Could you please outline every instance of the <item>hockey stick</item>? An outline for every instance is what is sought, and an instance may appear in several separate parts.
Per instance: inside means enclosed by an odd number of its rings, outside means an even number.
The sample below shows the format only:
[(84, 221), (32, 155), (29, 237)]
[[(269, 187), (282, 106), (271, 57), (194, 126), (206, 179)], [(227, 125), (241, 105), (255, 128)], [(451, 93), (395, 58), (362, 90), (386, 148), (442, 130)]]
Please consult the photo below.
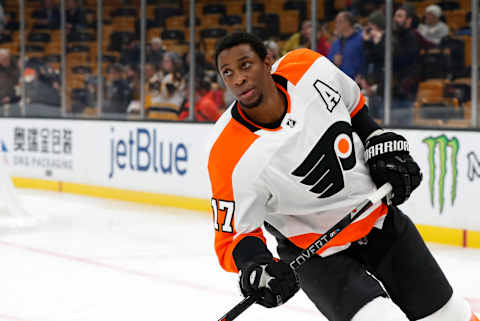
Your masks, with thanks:
[[(295, 259), (290, 262), (290, 265), (293, 270), (297, 270), (300, 266), (310, 258), (320, 249), (324, 246), (338, 234), (348, 226), (374, 204), (378, 202), (393, 190), (390, 183), (386, 183), (373, 193), (362, 203), (353, 209), (342, 219), (326, 232), (318, 239), (298, 255)], [(256, 299), (252, 296), (248, 296), (239, 303), (222, 317), (217, 321), (232, 321), (249, 307), (255, 303)]]

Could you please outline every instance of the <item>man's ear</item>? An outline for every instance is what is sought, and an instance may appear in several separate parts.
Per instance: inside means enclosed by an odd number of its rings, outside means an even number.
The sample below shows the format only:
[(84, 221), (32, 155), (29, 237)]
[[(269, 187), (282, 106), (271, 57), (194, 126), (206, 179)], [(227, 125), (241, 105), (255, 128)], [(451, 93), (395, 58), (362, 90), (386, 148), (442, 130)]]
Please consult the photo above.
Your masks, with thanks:
[(270, 57), (272, 56), (268, 54), (265, 56), (264, 63), (265, 65), (267, 70), (270, 72), (273, 64), (274, 62), (272, 57)]

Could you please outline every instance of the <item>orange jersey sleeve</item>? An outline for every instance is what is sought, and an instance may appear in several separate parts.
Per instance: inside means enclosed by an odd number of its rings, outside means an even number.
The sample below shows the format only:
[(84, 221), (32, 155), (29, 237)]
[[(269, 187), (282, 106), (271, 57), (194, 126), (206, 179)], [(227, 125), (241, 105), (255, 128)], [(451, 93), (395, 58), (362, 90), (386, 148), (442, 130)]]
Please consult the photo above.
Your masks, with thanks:
[(259, 136), (238, 124), (235, 120), (231, 119), (224, 128), (213, 145), (210, 152), (208, 164), (209, 175), (212, 188), (212, 207), (215, 230), (215, 249), (219, 262), (223, 269), (230, 272), (239, 272), (233, 257), (233, 252), (238, 243), (247, 236), (253, 236), (259, 238), (265, 243), (266, 241), (261, 228), (258, 227), (250, 231), (239, 233), (236, 225), (240, 219), (238, 211), (240, 205), (233, 186), (233, 173), (238, 163), (244, 154)]

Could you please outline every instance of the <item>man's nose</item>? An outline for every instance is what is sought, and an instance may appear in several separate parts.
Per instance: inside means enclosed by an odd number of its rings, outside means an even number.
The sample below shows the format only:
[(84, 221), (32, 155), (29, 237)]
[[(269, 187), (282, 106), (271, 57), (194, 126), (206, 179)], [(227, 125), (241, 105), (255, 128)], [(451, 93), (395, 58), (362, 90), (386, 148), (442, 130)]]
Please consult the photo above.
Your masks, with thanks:
[(236, 86), (240, 86), (244, 84), (246, 80), (246, 77), (240, 73), (237, 73), (236, 77), (235, 75), (234, 83)]

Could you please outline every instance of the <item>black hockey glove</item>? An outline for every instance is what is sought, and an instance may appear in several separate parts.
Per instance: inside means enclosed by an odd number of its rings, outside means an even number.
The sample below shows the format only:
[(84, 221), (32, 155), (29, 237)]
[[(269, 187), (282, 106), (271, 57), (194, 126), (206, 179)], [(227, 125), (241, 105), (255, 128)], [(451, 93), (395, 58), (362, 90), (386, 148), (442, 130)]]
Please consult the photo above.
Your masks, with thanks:
[(414, 189), (418, 187), (422, 179), (422, 174), (419, 167), (409, 154), (409, 148), (408, 143), (403, 136), (390, 132), (384, 132), (384, 133), (367, 138), (365, 149), (365, 159), (370, 171), (371, 177), (378, 188), (388, 181), (393, 186), (391, 201), (393, 205), (397, 205), (401, 204), (407, 200)]
[(252, 296), (257, 299), (257, 303), (268, 308), (276, 307), (284, 303), (292, 297), (299, 289), (299, 283), (296, 275), (289, 265), (281, 261), (272, 261), (265, 262), (251, 262), (246, 264), (240, 271), (240, 276), (239, 283), (243, 296)]

